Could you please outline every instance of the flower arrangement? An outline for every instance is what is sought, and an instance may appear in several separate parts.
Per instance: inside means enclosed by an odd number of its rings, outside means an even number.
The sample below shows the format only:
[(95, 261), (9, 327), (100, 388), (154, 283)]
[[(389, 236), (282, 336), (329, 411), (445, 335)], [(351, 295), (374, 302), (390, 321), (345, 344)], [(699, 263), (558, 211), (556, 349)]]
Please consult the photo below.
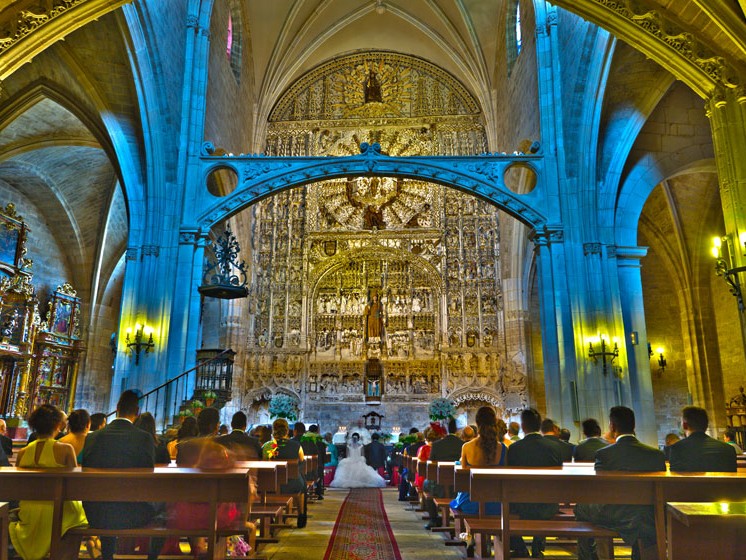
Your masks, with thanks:
[(264, 446), (263, 451), (264, 458), (267, 460), (274, 460), (278, 456), (279, 450), (279, 446), (276, 440), (273, 439)]
[(187, 408), (180, 411), (178, 415), (181, 417), (195, 416), (191, 409)]
[(392, 439), (392, 437), (393, 437), (391, 433), (383, 432), (378, 432), (379, 438), (381, 442), (385, 443)]
[(456, 414), (456, 409), (453, 403), (449, 399), (443, 398), (436, 398), (431, 403), (429, 407), (429, 418), (434, 421), (447, 420), (454, 417)]
[(214, 391), (210, 390), (206, 390), (202, 395), (204, 399), (206, 404), (209, 406), (217, 399), (217, 395)]
[(395, 443), (394, 446), (397, 449), (401, 449), (413, 443), (417, 440), (417, 434), (407, 434), (409, 435), (400, 436), (398, 442)]
[(323, 438), (320, 434), (313, 432), (305, 432), (300, 438), (301, 442), (309, 441), (315, 444), (316, 443), (323, 440)]
[(193, 400), (192, 400), (190, 405), (193, 410), (202, 410), (204, 407), (204, 403), (201, 401), (197, 399)]
[(295, 421), (297, 418), (297, 404), (295, 400), (288, 395), (282, 394), (275, 394), (272, 398), (269, 404), (269, 412), (272, 417), (279, 418), (284, 418), (290, 421)]

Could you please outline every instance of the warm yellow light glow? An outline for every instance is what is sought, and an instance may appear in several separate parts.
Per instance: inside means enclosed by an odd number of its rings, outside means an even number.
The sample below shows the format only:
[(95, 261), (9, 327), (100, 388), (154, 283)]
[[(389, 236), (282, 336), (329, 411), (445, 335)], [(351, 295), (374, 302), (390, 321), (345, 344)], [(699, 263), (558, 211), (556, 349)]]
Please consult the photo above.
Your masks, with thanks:
[(147, 336), (148, 336), (152, 335), (153, 331), (153, 328), (149, 326), (145, 326), (143, 329), (144, 334)]
[(746, 231), (740, 233), (739, 238), (741, 245), (746, 245)]
[(618, 337), (614, 337), (613, 336), (612, 341), (614, 344), (618, 344), (619, 343), (619, 339)]
[(717, 247), (712, 247), (711, 249), (711, 253), (713, 257), (717, 259), (718, 258), (720, 257), (720, 249)]
[(728, 513), (729, 511), (729, 503), (725, 502), (721, 502), (720, 501), (719, 506), (721, 513)]
[(141, 333), (142, 326), (138, 323), (136, 323), (135, 330), (136, 332), (140, 331)]
[(714, 237), (713, 240), (713, 246), (719, 249), (722, 245), (722, 239), (719, 237)]
[(132, 334), (132, 328), (127, 328), (126, 330), (126, 334), (128, 335)]
[(664, 348), (662, 347), (657, 347), (656, 349), (656, 353), (661, 354), (665, 353), (664, 352)]
[(600, 337), (598, 336), (595, 336), (588, 338), (588, 342), (591, 344), (599, 344), (600, 342)]

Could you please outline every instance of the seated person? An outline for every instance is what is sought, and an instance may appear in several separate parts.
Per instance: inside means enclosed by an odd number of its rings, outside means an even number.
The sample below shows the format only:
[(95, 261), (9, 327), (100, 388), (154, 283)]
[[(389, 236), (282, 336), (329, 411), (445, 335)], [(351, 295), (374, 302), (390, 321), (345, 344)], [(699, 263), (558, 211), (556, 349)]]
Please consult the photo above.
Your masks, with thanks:
[(81, 452), (84, 446), (86, 437), (90, 429), (91, 422), (89, 413), (83, 409), (80, 409), (72, 411), (67, 419), (68, 433), (58, 440), (61, 442), (72, 444), (77, 458)]
[[(635, 417), (632, 409), (622, 406), (611, 407), (609, 416), (610, 432), (616, 436), (616, 443), (596, 451), (595, 471), (613, 470), (615, 471), (666, 472), (665, 458), (663, 452), (640, 442), (634, 435), (635, 425)], [(575, 511), (577, 520), (588, 521), (618, 532), (626, 544), (633, 547), (633, 559), (657, 558), (654, 508), (650, 506), (612, 504), (608, 505), (596, 504), (578, 504)], [(591, 539), (578, 539), (578, 560), (591, 560), (594, 556)]]
[[(277, 418), (272, 425), (272, 439), (262, 446), (263, 460), (296, 460), (301, 462), (306, 460), (299, 441), (290, 438), (290, 431), (288, 422), (283, 418)], [(306, 526), (307, 518), (305, 511), (305, 493), (306, 489), (305, 481), (299, 469), (299, 474), (295, 479), (291, 479), (285, 484), (281, 485), (280, 492), (284, 494), (292, 494), (298, 512), (297, 527), (302, 528)]]
[[(524, 434), (524, 438), (513, 443), (508, 449), (507, 461), (510, 466), (540, 467), (561, 467), (563, 462), (562, 449), (559, 440), (555, 441), (541, 434), (542, 421), (539, 412), (531, 407), (521, 411), (521, 428)], [(560, 509), (557, 503), (517, 503), (512, 505), (512, 511), (522, 519), (548, 520), (555, 516)], [(516, 551), (518, 555), (529, 556), (526, 546), (521, 537), (511, 537), (511, 548)], [(535, 537), (532, 542), (532, 557), (542, 557), (545, 539), (541, 537)]]
[[(507, 464), (507, 458), (508, 448), (503, 440), (507, 430), (505, 423), (502, 419), (498, 418), (493, 408), (488, 406), (484, 406), (479, 408), (476, 414), (476, 422), (479, 436), (463, 445), (460, 460), (461, 465), (465, 467), (483, 467), (503, 466)], [(479, 503), (470, 501), (469, 492), (459, 492), (456, 497), (451, 503), (451, 508), (458, 510), (466, 514), (475, 515), (479, 513)], [(486, 515), (500, 515), (502, 505), (498, 502), (486, 504)]]
[(705, 409), (694, 406), (687, 406), (682, 411), (682, 429), (686, 435), (684, 439), (677, 442), (670, 447), (670, 470), (682, 472), (737, 472), (737, 462), (735, 450), (732, 446), (708, 436), (705, 432), (708, 426), (708, 416)]
[[(461, 458), (461, 453), (464, 442), (457, 434), (458, 430), (455, 418), (451, 418), (448, 423), (448, 435), (433, 443), (430, 455), (429, 460), (434, 461), (457, 461)], [(434, 498), (441, 498), (445, 497), (445, 487), (436, 483), (436, 481), (426, 479), (423, 485), (424, 490)], [(425, 505), (431, 520), (425, 528), (430, 528), (442, 525), (442, 520), (438, 517), (438, 513), (433, 499), (427, 499)]]
[[(139, 395), (134, 391), (128, 390), (123, 392), (117, 404), (117, 417), (103, 428), (88, 434), (81, 456), (82, 467), (103, 468), (154, 468), (155, 444), (151, 435), (137, 428), (133, 424), (139, 414)], [(148, 526), (159, 511), (157, 505), (145, 502), (96, 502), (84, 502), (84, 508), (91, 527), (110, 529), (125, 529)], [(116, 544), (116, 537), (101, 537), (102, 559), (113, 560)], [(162, 539), (151, 539), (149, 558), (156, 559), (162, 543)]]
[(601, 428), (597, 420), (593, 418), (588, 418), (582, 422), (582, 428), (585, 439), (578, 444), (574, 449), (573, 458), (575, 462), (591, 462), (595, 461), (595, 457), (596, 451), (608, 445), (608, 442), (601, 437)]
[(736, 432), (732, 427), (725, 430), (724, 436), (724, 442), (734, 447), (737, 455), (743, 454), (742, 448), (737, 444), (736, 439)]
[[(65, 414), (59, 409), (49, 404), (43, 404), (32, 413), (28, 420), (29, 425), (37, 434), (37, 438), (30, 444), (18, 452), (17, 467), (40, 469), (72, 468), (77, 466), (76, 456), (73, 446), (67, 443), (58, 442), (54, 439), (66, 424)], [(45, 557), (49, 552), (51, 543), (53, 508), (53, 502), (31, 501), (22, 500), (19, 506), (18, 521), (9, 523), (9, 535), (16, 552), (25, 560), (33, 560)], [(81, 501), (68, 501), (63, 503), (62, 526), (63, 536), (69, 529), (88, 525)], [(61, 559), (77, 558), (81, 541), (80, 537), (63, 537), (62, 544)]]

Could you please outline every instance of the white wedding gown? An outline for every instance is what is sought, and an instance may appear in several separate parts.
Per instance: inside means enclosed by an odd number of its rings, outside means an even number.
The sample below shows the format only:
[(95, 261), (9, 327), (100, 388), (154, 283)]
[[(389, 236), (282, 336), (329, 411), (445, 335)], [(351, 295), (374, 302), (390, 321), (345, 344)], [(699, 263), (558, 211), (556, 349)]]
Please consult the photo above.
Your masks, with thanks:
[(347, 457), (341, 460), (338, 464), (336, 468), (335, 476), (330, 485), (331, 488), (358, 488), (383, 487), (387, 484), (384, 479), (371, 467), (367, 465), (363, 456), (363, 446), (359, 443), (350, 443), (347, 447)]

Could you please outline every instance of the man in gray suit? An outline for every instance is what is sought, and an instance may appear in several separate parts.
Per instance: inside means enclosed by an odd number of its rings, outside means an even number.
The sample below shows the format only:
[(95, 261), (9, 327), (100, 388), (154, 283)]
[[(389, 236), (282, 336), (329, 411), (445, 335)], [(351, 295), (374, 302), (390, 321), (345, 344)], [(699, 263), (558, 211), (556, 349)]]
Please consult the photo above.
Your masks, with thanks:
[[(622, 406), (611, 407), (609, 416), (610, 430), (617, 442), (596, 451), (595, 471), (619, 471), (666, 472), (664, 452), (640, 442), (634, 435), (635, 425), (635, 417), (632, 409)], [(643, 560), (657, 558), (654, 510), (653, 506), (626, 505), (578, 504), (575, 511), (577, 520), (592, 522), (619, 532), (624, 542), (632, 547), (632, 560)], [(589, 539), (578, 539), (578, 560), (589, 560), (593, 559), (592, 544)]]
[[(464, 443), (456, 434), (457, 430), (456, 419), (450, 418), (448, 425), (448, 435), (445, 437), (433, 443), (429, 459), (431, 461), (458, 461), (461, 456), (461, 449)], [(423, 484), (423, 490), (435, 498), (441, 498), (445, 497), (445, 489), (442, 485), (438, 485), (435, 481), (426, 479)], [(442, 521), (439, 517), (433, 499), (427, 499), (425, 505), (430, 517), (430, 521), (426, 526), (427, 529), (441, 525)]]
[(710, 437), (705, 432), (708, 426), (708, 416), (705, 409), (694, 406), (687, 406), (682, 411), (682, 428), (686, 437), (671, 446), (669, 452), (671, 471), (688, 472), (737, 472), (736, 452), (733, 446)]

